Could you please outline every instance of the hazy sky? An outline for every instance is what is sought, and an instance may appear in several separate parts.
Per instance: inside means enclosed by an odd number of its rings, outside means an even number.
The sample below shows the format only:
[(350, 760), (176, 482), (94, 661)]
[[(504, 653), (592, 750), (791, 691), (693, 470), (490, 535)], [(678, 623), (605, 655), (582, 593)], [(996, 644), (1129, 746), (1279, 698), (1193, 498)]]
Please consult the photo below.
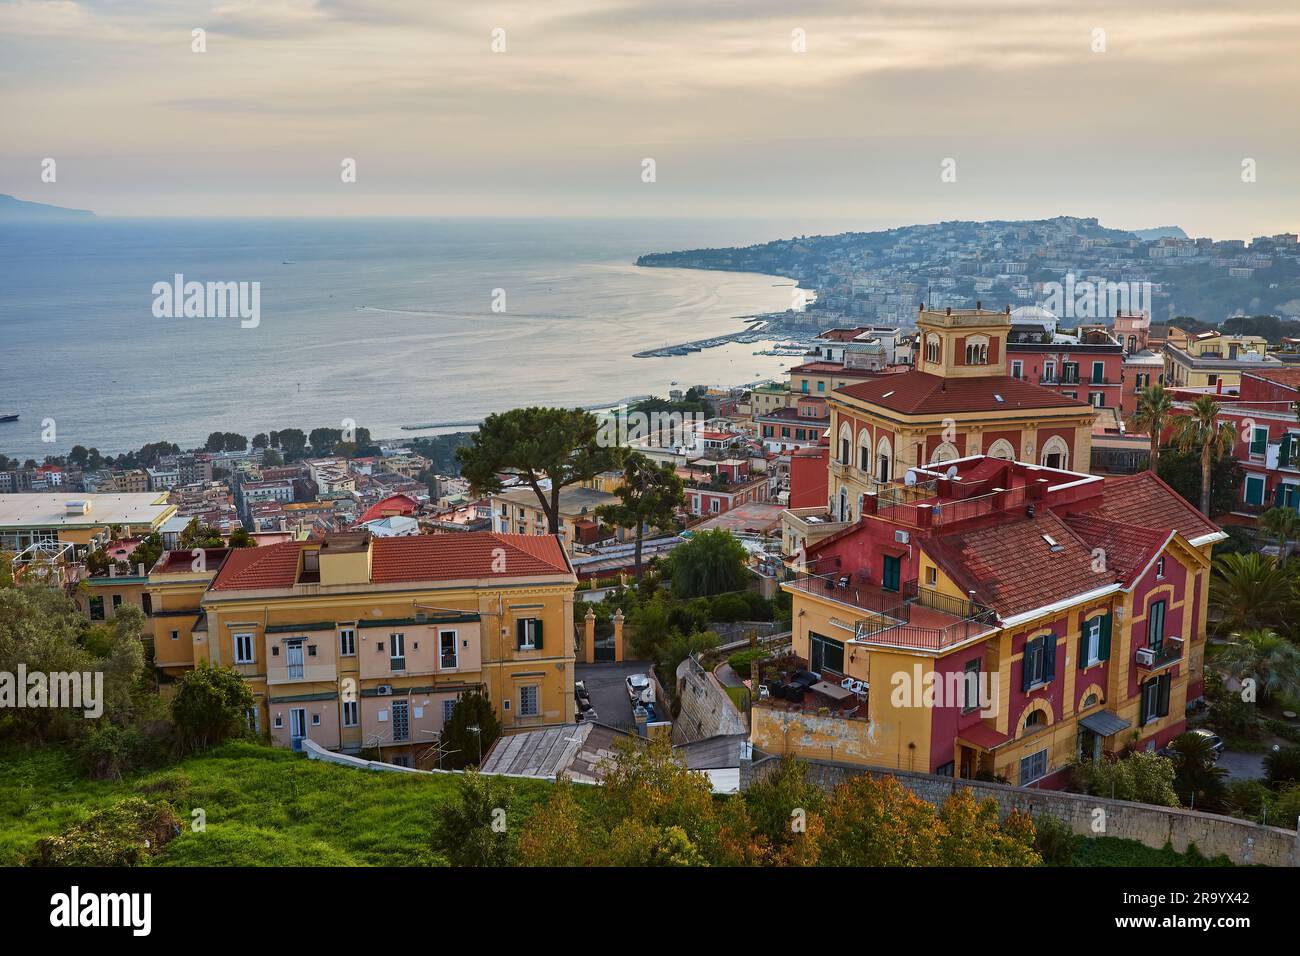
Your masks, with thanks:
[[(524, 3), (416, 0), (0, 0), (0, 192), (115, 215), (398, 215), (745, 216), (798, 219), (857, 218), (866, 226), (952, 219), (1093, 215), (1125, 229), (1177, 223), (1194, 235), (1241, 237), (1300, 228), (1300, 136), (1295, 99), (1300, 83), (1300, 2), (1289, 0), (1149, 0), (1103, 3), (1074, 0), (712, 0), (534, 0)], [(41, 182), (41, 161), (57, 161), (57, 183)], [(356, 159), (357, 182), (341, 182), (343, 159)], [(206, 53), (191, 51), (193, 29), (206, 30)], [(1255, 160), (1258, 181), (1242, 183), (1242, 161)], [(941, 163), (956, 160), (956, 182), (941, 182)], [(644, 158), (655, 159), (656, 182), (641, 181)], [(504, 30), (505, 52), (491, 50), (496, 29)]]

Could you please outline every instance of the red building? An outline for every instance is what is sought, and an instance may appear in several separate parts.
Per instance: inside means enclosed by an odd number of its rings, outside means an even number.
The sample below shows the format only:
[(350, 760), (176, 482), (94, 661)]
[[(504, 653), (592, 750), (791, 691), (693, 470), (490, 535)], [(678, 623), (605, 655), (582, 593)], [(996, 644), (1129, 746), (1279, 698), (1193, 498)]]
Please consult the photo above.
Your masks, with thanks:
[[(1237, 395), (1216, 391), (1212, 395), (1222, 408), (1220, 420), (1233, 423), (1239, 437), (1232, 453), (1246, 472), (1236, 513), (1255, 516), (1272, 507), (1285, 507), (1300, 511), (1300, 418), (1296, 403), (1300, 401), (1300, 367), (1283, 367), (1242, 373)], [(1183, 411), (1202, 393), (1197, 390), (1185, 389), (1174, 392), (1179, 401), (1176, 411)]]

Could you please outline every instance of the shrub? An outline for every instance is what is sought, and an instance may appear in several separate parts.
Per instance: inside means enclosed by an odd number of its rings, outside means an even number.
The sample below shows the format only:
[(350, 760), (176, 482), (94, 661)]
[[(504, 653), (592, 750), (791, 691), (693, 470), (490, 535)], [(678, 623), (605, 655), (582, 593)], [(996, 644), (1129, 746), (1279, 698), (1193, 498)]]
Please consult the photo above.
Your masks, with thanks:
[(1270, 783), (1276, 787), (1282, 784), (1300, 782), (1300, 746), (1287, 746), (1267, 754), (1264, 760), (1264, 767), (1266, 776)]
[(1164, 806), (1178, 807), (1180, 803), (1173, 787), (1175, 769), (1172, 761), (1153, 753), (1137, 752), (1123, 759), (1105, 758), (1100, 761), (1084, 761), (1071, 767), (1071, 781), (1075, 788), (1091, 795)]
[(1064, 822), (1049, 814), (1045, 814), (1035, 819), (1036, 832), (1035, 839), (1035, 848), (1046, 866), (1067, 866), (1071, 864), (1074, 855), (1076, 840), (1075, 835)]
[(749, 619), (750, 609), (749, 602), (740, 594), (731, 593), (719, 595), (711, 600), (709, 616), (711, 620), (719, 622), (735, 622)]
[(1295, 829), (1300, 818), (1300, 785), (1291, 785), (1283, 788), (1278, 795), (1273, 810), (1269, 812), (1271, 824), (1291, 829)]
[(508, 780), (491, 776), (484, 777), (475, 771), (468, 771), (459, 780), (459, 799), (441, 807), (437, 812), (437, 823), (432, 840), (432, 847), (455, 866), (509, 866), (514, 862), (515, 846), (513, 831), (508, 824), (512, 815), (513, 791)]
[(177, 691), (172, 701), (172, 714), (183, 748), (193, 751), (201, 751), (230, 739), (247, 735), (249, 731), (246, 714), (254, 707), (254, 699), (248, 684), (233, 668), (216, 667), (202, 661), (197, 668), (185, 673), (179, 682)]
[(140, 797), (130, 797), (93, 814), (84, 821), (65, 830), (61, 834), (43, 839), (37, 843), (34, 854), (26, 862), (32, 866), (79, 866), (115, 867), (139, 865), (155, 855), (180, 832), (180, 827), (172, 808), (164, 802), (152, 802)]
[(1272, 804), (1274, 796), (1271, 790), (1260, 780), (1246, 779), (1236, 779), (1228, 782), (1226, 788), (1226, 803), (1233, 810), (1249, 819), (1259, 822), (1264, 818), (1265, 812)]

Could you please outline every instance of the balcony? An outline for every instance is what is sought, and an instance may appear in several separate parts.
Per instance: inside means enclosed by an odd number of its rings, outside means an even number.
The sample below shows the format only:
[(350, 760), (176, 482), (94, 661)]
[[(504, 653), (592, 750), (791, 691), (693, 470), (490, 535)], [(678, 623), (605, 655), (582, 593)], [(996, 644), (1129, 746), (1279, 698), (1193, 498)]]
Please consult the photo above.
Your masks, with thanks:
[(273, 685), (300, 682), (334, 682), (337, 678), (337, 668), (332, 664), (305, 664), (290, 664), (281, 669), (270, 668), (267, 675), (267, 685)]
[(1163, 640), (1159, 648), (1141, 647), (1136, 648), (1134, 654), (1135, 665), (1140, 670), (1151, 672), (1159, 671), (1180, 661), (1183, 657), (1184, 641), (1180, 638), (1167, 636)]
[(899, 590), (892, 590), (849, 576), (809, 576), (786, 583), (785, 587), (814, 597), (833, 601), (864, 613), (855, 620), (855, 641), (864, 644), (898, 648), (937, 651), (963, 642), (997, 625), (996, 613), (973, 600), (957, 598), (918, 585), (917, 581), (903, 582)]

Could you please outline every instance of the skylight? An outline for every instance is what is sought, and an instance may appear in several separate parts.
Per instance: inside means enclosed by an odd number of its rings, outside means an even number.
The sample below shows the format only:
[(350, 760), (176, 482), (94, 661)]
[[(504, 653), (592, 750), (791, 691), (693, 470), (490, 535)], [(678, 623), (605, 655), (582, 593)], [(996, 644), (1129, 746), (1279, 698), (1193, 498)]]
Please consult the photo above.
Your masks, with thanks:
[(999, 394), (995, 393), (993, 397), (996, 401), (1000, 403), (1004, 402), (1004, 397)]

